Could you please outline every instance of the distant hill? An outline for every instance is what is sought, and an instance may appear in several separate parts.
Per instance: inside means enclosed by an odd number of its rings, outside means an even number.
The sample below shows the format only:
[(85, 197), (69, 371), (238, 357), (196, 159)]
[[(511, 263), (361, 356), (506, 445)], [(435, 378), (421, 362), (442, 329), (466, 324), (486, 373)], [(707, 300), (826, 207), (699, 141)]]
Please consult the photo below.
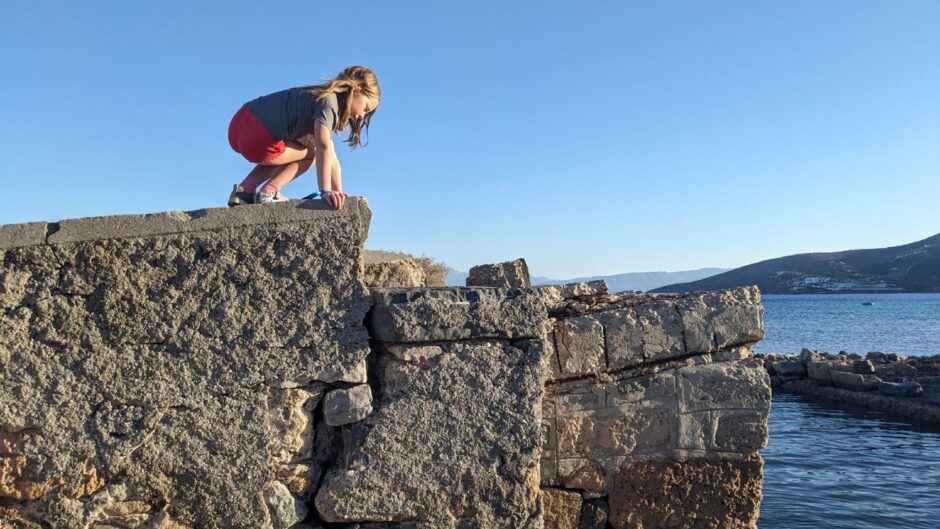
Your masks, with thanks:
[[(532, 285), (560, 284), (604, 279), (612, 292), (618, 292), (626, 290), (648, 290), (671, 283), (697, 280), (727, 271), (728, 269), (711, 267), (689, 271), (673, 272), (652, 272), (626, 273), (604, 276), (595, 276), (566, 279), (553, 279), (539, 276), (531, 278)], [(468, 274), (449, 268), (446, 281), (448, 286), (464, 286)]]
[(445, 282), (446, 286), (465, 286), (466, 282), (466, 278), (469, 276), (468, 272), (464, 272), (448, 267)]
[(556, 284), (563, 284), (575, 282), (583, 282), (601, 279), (605, 280), (611, 292), (619, 292), (627, 290), (636, 290), (647, 291), (670, 283), (695, 281), (715, 275), (730, 270), (728, 269), (711, 267), (688, 271), (670, 272), (659, 271), (650, 272), (623, 273), (614, 275), (581, 277), (561, 280), (542, 277), (532, 277), (531, 281), (533, 285)]
[(763, 293), (885, 293), (896, 292), (925, 293), (940, 292), (940, 233), (929, 238), (902, 246), (877, 249), (865, 249), (826, 253), (813, 253), (799, 254), (762, 261), (697, 281), (678, 283), (656, 288), (653, 292), (679, 292), (720, 289), (748, 285), (757, 285)]

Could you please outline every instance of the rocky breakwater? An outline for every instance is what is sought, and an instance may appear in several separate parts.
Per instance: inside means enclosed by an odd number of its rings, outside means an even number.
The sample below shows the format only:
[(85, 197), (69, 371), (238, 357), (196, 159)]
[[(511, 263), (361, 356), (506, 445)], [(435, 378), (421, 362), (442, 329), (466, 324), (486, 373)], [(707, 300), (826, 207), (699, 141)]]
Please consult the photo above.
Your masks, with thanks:
[(774, 387), (782, 390), (805, 394), (895, 414), (922, 421), (940, 422), (940, 355), (928, 357), (908, 357), (892, 353), (870, 352), (865, 356), (843, 351), (838, 354), (816, 351), (805, 348), (798, 354), (779, 355), (772, 353), (761, 356)]
[(610, 294), (603, 282), (536, 288), (548, 306), (551, 317), (546, 340), (549, 366), (542, 416), (543, 442), (541, 479), (547, 527), (580, 529), (625, 528), (755, 528), (759, 513), (763, 462), (758, 451), (765, 446), (768, 435), (767, 423), (771, 397), (769, 378), (749, 348), (763, 337), (760, 297), (756, 287), (682, 295), (630, 293)]
[(367, 382), (368, 332), (362, 323), (372, 303), (360, 279), (361, 254), (371, 215), (364, 199), (351, 199), (342, 211), (327, 210), (316, 200), (265, 206), (83, 219), (0, 226), (0, 526), (19, 528), (287, 528), (308, 516), (307, 501), (329, 461), (333, 427), (323, 421), (323, 400)]

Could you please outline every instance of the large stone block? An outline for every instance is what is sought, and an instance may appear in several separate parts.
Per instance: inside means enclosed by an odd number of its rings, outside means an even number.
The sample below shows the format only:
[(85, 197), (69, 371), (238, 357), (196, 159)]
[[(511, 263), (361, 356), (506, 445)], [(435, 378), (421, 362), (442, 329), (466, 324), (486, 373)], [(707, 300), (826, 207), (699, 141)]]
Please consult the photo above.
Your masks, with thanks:
[(661, 402), (668, 402), (675, 399), (677, 394), (675, 370), (669, 370), (650, 375), (632, 377), (619, 380), (606, 385), (609, 406), (618, 407), (629, 404), (637, 405)]
[(639, 408), (610, 408), (568, 416), (558, 417), (558, 449), (559, 457), (576, 457), (605, 458), (629, 455), (637, 453), (664, 452), (676, 446), (677, 416), (674, 403), (663, 403), (662, 407), (646, 406)]
[(683, 355), (686, 351), (684, 343), (682, 323), (674, 301), (666, 298), (653, 297), (636, 305), (602, 312), (598, 316), (604, 327), (610, 370), (615, 371), (647, 362), (666, 359)]
[(350, 426), (341, 463), (330, 470), (316, 497), (316, 506), (322, 518), (328, 521), (418, 521), (438, 527), (455, 527), (459, 522), (469, 527), (512, 528), (521, 527), (538, 512), (540, 416), (544, 367), (540, 342), (533, 340), (513, 346), (497, 343), (443, 343), (442, 352), (423, 363), (405, 362), (386, 354), (380, 367), (382, 391), (372, 414), (364, 421)]
[(560, 309), (568, 303), (576, 302), (580, 300), (587, 300), (605, 298), (609, 293), (608, 284), (602, 279), (585, 282), (578, 282), (561, 285), (539, 285), (532, 288), (536, 294), (543, 298), (550, 310), (556, 309)]
[(545, 527), (555, 529), (578, 529), (580, 515), (583, 500), (580, 493), (548, 488), (544, 488), (542, 491)]
[(584, 494), (594, 497), (605, 495), (609, 492), (612, 477), (628, 458), (624, 456), (615, 457), (596, 460), (583, 457), (566, 457), (557, 459), (557, 480), (566, 488), (584, 491)]
[(23, 230), (0, 254), (0, 333), (4, 338), (0, 384), (0, 431), (29, 438), (12, 457), (18, 464), (3, 476), (1, 495), (22, 500), (14, 509), (31, 522), (64, 529), (83, 528), (106, 520), (80, 506), (92, 503), (109, 512), (131, 509), (144, 525), (171, 518), (193, 527), (271, 527), (270, 500), (287, 506), (280, 482), (295, 495), (317, 478), (309, 437), (312, 433), (311, 409), (321, 390), (315, 381), (363, 381), (369, 337), (362, 323), (371, 303), (359, 279), (359, 263), (370, 216), (364, 199), (351, 199), (341, 211), (328, 209), (317, 201), (298, 201), (266, 206), (71, 220)]
[(556, 322), (554, 330), (554, 341), (560, 369), (560, 377), (573, 376), (603, 372), (607, 370), (607, 361), (605, 353), (605, 343), (604, 328), (598, 320), (591, 316), (580, 316), (560, 320)]
[(376, 339), (389, 342), (413, 342), (489, 338), (517, 339), (522, 338), (540, 338), (544, 333), (544, 322), (547, 317), (544, 302), (529, 289), (479, 288), (382, 289), (373, 289), (372, 294), (375, 305), (371, 313), (371, 336)]
[(760, 411), (766, 414), (770, 410), (771, 394), (769, 378), (759, 359), (751, 358), (744, 360), (678, 368), (677, 372), (679, 412), (683, 413), (731, 409), (742, 409)]
[(797, 360), (788, 360), (773, 364), (773, 367), (776, 374), (784, 381), (796, 380), (804, 378), (807, 374), (807, 366)]
[(713, 412), (713, 419), (716, 424), (714, 442), (709, 448), (715, 451), (724, 452), (734, 452), (751, 453), (764, 448), (768, 439), (768, 416), (766, 411), (760, 410), (724, 410)]
[(663, 528), (696, 529), (756, 529), (761, 495), (763, 461), (757, 453), (739, 460), (721, 460), (693, 459), (682, 462), (659, 461), (634, 463), (625, 467), (614, 477), (609, 501), (610, 513), (609, 523), (616, 529)]
[(17, 224), (0, 226), (0, 249), (13, 248), (25, 246), (32, 246), (44, 244), (49, 230), (49, 224), (45, 222), (34, 222), (32, 223)]
[(756, 287), (744, 287), (719, 291), (684, 295), (678, 299), (677, 306), (682, 319), (686, 348), (688, 353), (707, 353), (742, 345), (751, 345), (764, 338), (762, 322), (763, 309), (760, 303), (760, 293)]
[(832, 384), (836, 387), (846, 389), (861, 391), (868, 391), (877, 389), (879, 381), (873, 377), (868, 377), (861, 375), (843, 371), (831, 370), (830, 373)]
[(679, 419), (679, 448), (691, 451), (698, 451), (751, 453), (765, 447), (768, 439), (768, 420), (766, 411), (748, 410), (715, 410), (680, 414)]
[(478, 265), (471, 268), (466, 281), (466, 286), (513, 288), (531, 288), (529, 272), (525, 260), (520, 258), (512, 261), (500, 263)]
[(817, 361), (811, 360), (806, 363), (806, 371), (809, 378), (827, 384), (831, 383), (830, 368), (830, 363), (825, 361)]

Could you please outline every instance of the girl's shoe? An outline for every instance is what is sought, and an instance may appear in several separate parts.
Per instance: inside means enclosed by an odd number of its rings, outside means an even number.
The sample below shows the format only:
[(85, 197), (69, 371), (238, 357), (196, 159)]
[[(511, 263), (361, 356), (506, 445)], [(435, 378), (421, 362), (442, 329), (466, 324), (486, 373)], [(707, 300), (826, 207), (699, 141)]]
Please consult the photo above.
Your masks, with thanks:
[(265, 204), (288, 201), (289, 199), (278, 190), (273, 193), (268, 193), (262, 192), (260, 188), (255, 192), (254, 199), (254, 204)]
[(228, 200), (227, 206), (231, 207), (250, 204), (254, 203), (254, 197), (253, 193), (247, 192), (238, 184), (233, 186), (233, 190)]

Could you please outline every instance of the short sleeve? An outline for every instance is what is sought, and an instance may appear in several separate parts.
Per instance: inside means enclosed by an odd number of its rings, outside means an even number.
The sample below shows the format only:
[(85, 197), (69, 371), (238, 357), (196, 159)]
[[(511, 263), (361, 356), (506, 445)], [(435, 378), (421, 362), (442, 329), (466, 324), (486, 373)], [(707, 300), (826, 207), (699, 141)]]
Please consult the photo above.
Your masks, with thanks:
[(330, 94), (317, 102), (314, 114), (314, 120), (322, 122), (330, 132), (334, 131), (338, 118), (338, 102), (335, 94)]

